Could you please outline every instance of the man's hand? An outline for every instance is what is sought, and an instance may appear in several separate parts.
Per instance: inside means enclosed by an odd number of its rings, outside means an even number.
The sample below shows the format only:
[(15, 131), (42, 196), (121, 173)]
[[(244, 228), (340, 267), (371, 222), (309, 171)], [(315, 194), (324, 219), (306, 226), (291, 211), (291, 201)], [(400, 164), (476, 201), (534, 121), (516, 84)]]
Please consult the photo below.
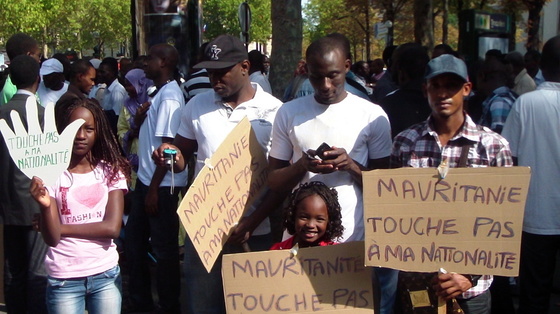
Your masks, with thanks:
[(232, 230), (227, 242), (234, 245), (241, 245), (247, 241), (250, 237), (254, 229), (251, 225), (250, 217), (242, 218), (236, 226), (232, 228)]
[(32, 226), (33, 230), (38, 231), (36, 232), (41, 232), (41, 214), (39, 213), (35, 213), (32, 218)]
[(158, 191), (157, 187), (156, 189), (149, 188), (145, 199), (145, 209), (146, 213), (150, 216), (156, 216), (158, 212)]
[(458, 296), (472, 287), (471, 282), (467, 278), (462, 275), (455, 273), (442, 273), (432, 279), (433, 288), (438, 296), (443, 298), (445, 300), (449, 300), (453, 298)]
[(324, 173), (322, 174), (331, 173), (337, 170), (332, 166), (334, 165), (326, 164), (322, 160), (314, 158), (315, 154), (315, 150), (309, 149), (308, 151), (303, 153), (303, 156), (296, 162), (307, 171), (315, 173)]
[(305, 156), (301, 158), (301, 165), (308, 171), (316, 173), (328, 174), (337, 171), (359, 172), (360, 168), (353, 159), (349, 156), (344, 148), (333, 147), (331, 149), (324, 152), (321, 160), (310, 157), (315, 155), (315, 151), (310, 149)]
[(26, 110), (28, 131), (27, 132), (17, 112), (13, 110), (10, 114), (14, 130), (13, 132), (4, 119), (0, 120), (0, 129), (9, 152), (12, 159), (17, 166), (27, 177), (31, 179), (35, 176), (41, 177), (45, 185), (49, 186), (53, 185), (61, 174), (67, 169), (71, 159), (73, 143), (76, 133), (79, 128), (85, 121), (82, 119), (77, 119), (67, 126), (61, 134), (58, 133), (55, 123), (54, 107), (54, 103), (50, 103), (45, 107), (44, 124), (44, 131), (41, 130), (38, 114), (36, 99), (34, 96), (28, 96), (26, 104)]
[(148, 101), (147, 101), (144, 103), (139, 107), (138, 108), (134, 117), (134, 123), (135, 123), (138, 130), (143, 123), (147, 115), (147, 112), (151, 105), (152, 104)]
[(324, 157), (323, 164), (328, 165), (332, 165), (333, 168), (338, 171), (351, 171), (358, 167), (355, 161), (348, 155), (347, 151), (343, 148), (338, 148), (333, 146), (331, 150), (324, 151)]
[(164, 150), (167, 149), (172, 149), (176, 151), (175, 160), (175, 164), (183, 159), (183, 155), (181, 154), (181, 150), (177, 147), (169, 143), (162, 143), (152, 154), (152, 158), (155, 164), (162, 167), (169, 167), (165, 160)]

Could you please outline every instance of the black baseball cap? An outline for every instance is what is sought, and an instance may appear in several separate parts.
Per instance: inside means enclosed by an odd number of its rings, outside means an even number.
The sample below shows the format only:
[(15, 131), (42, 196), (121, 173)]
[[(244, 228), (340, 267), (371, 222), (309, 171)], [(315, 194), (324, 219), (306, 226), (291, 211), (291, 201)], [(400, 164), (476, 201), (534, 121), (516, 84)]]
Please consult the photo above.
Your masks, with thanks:
[(229, 35), (220, 35), (210, 42), (207, 46), (204, 52), (203, 61), (197, 64), (192, 68), (196, 69), (200, 69), (204, 68), (209, 69), (220, 69), (227, 68), (248, 59), (248, 54), (244, 45), (239, 38)]

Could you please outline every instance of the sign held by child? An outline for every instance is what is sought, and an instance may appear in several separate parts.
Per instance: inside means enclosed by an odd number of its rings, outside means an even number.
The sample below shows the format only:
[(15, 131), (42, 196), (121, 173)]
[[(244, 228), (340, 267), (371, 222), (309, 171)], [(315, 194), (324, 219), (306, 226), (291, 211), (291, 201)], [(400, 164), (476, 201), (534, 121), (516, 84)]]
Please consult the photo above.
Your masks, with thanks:
[(13, 130), (4, 119), (0, 120), (0, 130), (5, 143), (16, 166), (30, 179), (34, 176), (42, 178), (45, 185), (49, 186), (54, 184), (70, 163), (74, 138), (79, 127), (84, 123), (84, 119), (79, 119), (73, 122), (65, 128), (61, 135), (58, 132), (55, 123), (54, 103), (50, 103), (45, 107), (44, 122), (44, 127), (42, 131), (37, 113), (37, 101), (35, 96), (29, 96), (26, 101), (27, 131), (20, 116), (14, 110), (10, 114), (13, 126)]
[(347, 243), (323, 247), (319, 246), (299, 249), (297, 256), (293, 256), (289, 250), (276, 250), (264, 252), (229, 254), (223, 256), (222, 270), (227, 313), (265, 312), (270, 313), (309, 313), (321, 311), (337, 313), (372, 313), (374, 308), (371, 269), (364, 266), (363, 242), (351, 242)]

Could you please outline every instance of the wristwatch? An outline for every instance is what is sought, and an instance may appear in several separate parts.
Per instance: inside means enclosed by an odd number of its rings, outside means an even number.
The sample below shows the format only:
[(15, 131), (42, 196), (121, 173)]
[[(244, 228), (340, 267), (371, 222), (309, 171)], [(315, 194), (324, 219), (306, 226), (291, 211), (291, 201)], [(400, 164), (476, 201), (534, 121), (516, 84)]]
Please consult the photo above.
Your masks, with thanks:
[(481, 277), (481, 275), (472, 275), (468, 274), (463, 276), (468, 279), (472, 286), (473, 287), (475, 287), (478, 283), (478, 281)]

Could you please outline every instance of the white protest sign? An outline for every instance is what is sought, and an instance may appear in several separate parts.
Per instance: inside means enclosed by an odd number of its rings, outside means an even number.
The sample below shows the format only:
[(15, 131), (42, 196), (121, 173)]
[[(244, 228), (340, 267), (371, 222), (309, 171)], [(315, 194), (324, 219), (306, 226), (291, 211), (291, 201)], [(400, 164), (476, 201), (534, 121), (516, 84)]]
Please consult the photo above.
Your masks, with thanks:
[(10, 114), (13, 126), (13, 131), (4, 119), (0, 119), (0, 131), (12, 159), (18, 168), (30, 179), (34, 176), (41, 178), (46, 186), (53, 185), (61, 174), (66, 170), (70, 162), (73, 144), (77, 129), (85, 122), (83, 119), (76, 120), (67, 126), (61, 134), (58, 133), (55, 123), (54, 103), (50, 103), (45, 107), (44, 122), (44, 131), (41, 130), (38, 114), (37, 103), (35, 96), (29, 96), (26, 102), (27, 132), (18, 113), (14, 109)]

